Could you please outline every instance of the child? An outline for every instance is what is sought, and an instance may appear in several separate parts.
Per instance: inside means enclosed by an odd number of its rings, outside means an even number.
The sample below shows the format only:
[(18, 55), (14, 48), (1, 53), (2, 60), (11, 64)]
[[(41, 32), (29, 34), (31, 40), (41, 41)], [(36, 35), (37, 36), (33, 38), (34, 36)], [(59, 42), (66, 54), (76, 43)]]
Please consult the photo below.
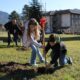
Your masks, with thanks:
[(58, 60), (59, 58), (59, 62), (61, 66), (63, 66), (68, 63), (71, 64), (72, 64), (72, 62), (71, 58), (66, 57), (67, 52), (66, 45), (65, 47), (64, 43), (60, 42), (57, 42), (55, 38), (54, 34), (52, 34), (49, 36), (49, 40), (45, 48), (45, 53), (46, 55), (50, 48), (51, 50), (52, 48), (51, 56), (51, 60), (49, 65), (47, 66), (52, 66), (50, 65), (54, 64), (54, 67), (58, 66)]
[(27, 37), (28, 45), (31, 47), (32, 51), (30, 64), (36, 66), (36, 53), (39, 57), (41, 62), (44, 62), (44, 59), (42, 55), (39, 50), (39, 47), (44, 48), (44, 46), (43, 46), (39, 43), (36, 41), (38, 40), (40, 36), (39, 31), (39, 26), (37, 21), (33, 18), (29, 21), (27, 31)]

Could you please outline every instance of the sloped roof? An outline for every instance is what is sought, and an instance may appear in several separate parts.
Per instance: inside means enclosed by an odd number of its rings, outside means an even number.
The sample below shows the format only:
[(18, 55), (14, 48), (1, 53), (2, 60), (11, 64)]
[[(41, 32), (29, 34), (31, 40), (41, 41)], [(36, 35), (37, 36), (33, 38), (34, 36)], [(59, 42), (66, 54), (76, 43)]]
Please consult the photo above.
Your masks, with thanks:
[(61, 10), (54, 12), (60, 14), (65, 13), (63, 14), (68, 13), (79, 14), (80, 14), (80, 10), (78, 9), (68, 9), (64, 10)]
[(52, 15), (56, 12), (54, 11), (53, 11), (46, 12), (46, 15)]
[(80, 10), (78, 9), (77, 9), (70, 10), (71, 13), (80, 14)]
[(80, 9), (67, 9), (65, 10), (59, 10), (46, 12), (47, 17), (48, 16), (56, 14), (62, 14), (71, 13), (76, 14), (80, 14)]

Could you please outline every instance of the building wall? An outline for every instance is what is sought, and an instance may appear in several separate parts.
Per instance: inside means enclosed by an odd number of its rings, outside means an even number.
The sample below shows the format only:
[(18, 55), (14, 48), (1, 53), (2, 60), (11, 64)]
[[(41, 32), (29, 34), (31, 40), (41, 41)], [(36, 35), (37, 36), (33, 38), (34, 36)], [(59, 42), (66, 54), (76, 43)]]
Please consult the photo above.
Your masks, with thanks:
[(51, 26), (50, 25), (50, 16), (48, 16), (46, 17), (47, 21), (47, 27)]
[(62, 14), (61, 17), (61, 27), (70, 27), (70, 21), (71, 23), (70, 18), (70, 14)]
[(49, 14), (47, 17), (47, 26), (49, 30), (50, 28), (50, 31), (57, 31), (55, 30), (61, 29), (62, 31), (62, 29), (67, 33), (80, 33), (80, 14), (68, 12), (60, 12), (58, 13), (59, 12), (55, 13), (52, 15)]
[(75, 34), (76, 33), (80, 33), (80, 14), (73, 14), (67, 13), (69, 14), (62, 14), (61, 17), (61, 27), (69, 27), (69, 29), (65, 29), (64, 32), (67, 33), (71, 33)]
[(46, 32), (50, 31), (50, 16), (46, 16), (47, 21), (46, 28)]
[(52, 30), (52, 17), (50, 16), (46, 16), (47, 22), (47, 26), (46, 24), (47, 30), (48, 31), (52, 32), (53, 28)]
[(71, 14), (71, 32), (74, 33), (80, 33), (80, 14)]

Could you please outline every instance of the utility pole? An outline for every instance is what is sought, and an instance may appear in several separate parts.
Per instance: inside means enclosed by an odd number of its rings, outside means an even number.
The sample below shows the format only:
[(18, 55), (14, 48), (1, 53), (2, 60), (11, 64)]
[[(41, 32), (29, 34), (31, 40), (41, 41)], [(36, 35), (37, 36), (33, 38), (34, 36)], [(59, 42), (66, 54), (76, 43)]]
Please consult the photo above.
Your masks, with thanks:
[(45, 14), (46, 12), (46, 1), (45, 3)]

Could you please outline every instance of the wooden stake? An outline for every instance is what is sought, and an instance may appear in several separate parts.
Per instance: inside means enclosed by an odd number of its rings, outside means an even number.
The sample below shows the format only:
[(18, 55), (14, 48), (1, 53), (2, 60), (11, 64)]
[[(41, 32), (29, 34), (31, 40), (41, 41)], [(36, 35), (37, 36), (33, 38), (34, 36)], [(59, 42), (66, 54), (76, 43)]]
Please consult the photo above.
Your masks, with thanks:
[[(43, 25), (42, 31), (43, 39), (42, 44), (43, 42), (43, 46), (45, 46), (45, 32), (44, 27)], [(45, 49), (43, 49), (43, 54), (45, 54), (45, 68), (46, 66), (46, 58)]]

